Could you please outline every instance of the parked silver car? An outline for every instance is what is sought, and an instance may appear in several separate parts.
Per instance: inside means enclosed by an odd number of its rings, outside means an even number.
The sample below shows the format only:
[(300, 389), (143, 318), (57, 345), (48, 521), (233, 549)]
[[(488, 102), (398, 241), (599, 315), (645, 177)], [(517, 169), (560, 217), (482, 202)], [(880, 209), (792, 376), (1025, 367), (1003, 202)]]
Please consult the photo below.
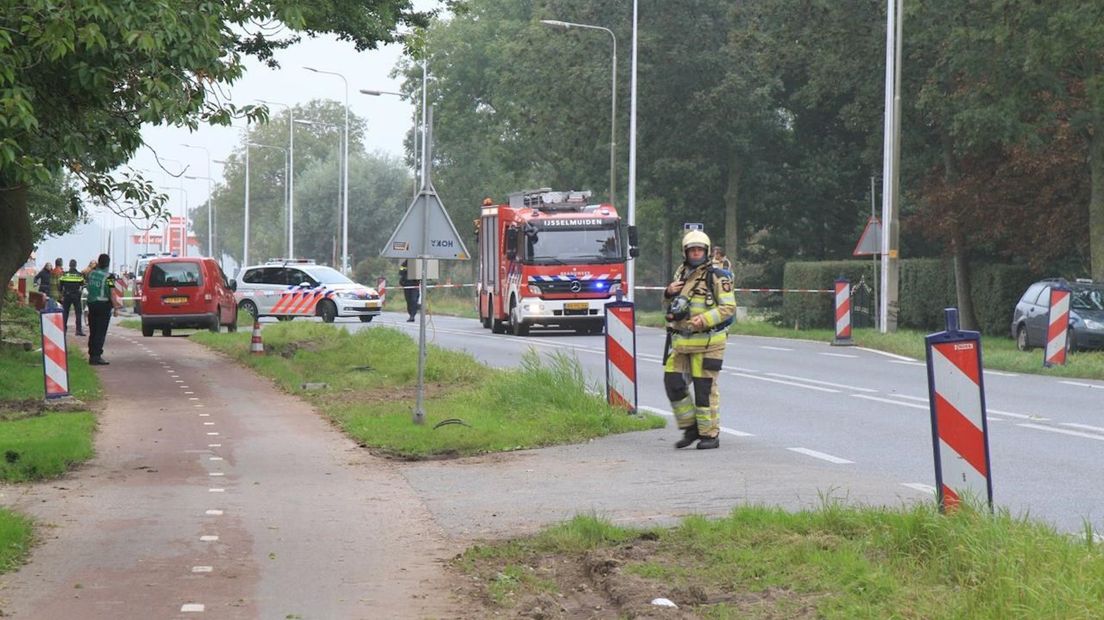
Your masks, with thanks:
[(1016, 340), (1018, 348), (1022, 351), (1038, 346), (1045, 346), (1049, 321), (1049, 301), (1052, 286), (1061, 285), (1071, 289), (1071, 299), (1069, 329), (1069, 346), (1071, 350), (1088, 349), (1104, 349), (1104, 284), (1083, 280), (1069, 282), (1061, 278), (1049, 278), (1031, 284), (1016, 305), (1011, 322), (1011, 334)]

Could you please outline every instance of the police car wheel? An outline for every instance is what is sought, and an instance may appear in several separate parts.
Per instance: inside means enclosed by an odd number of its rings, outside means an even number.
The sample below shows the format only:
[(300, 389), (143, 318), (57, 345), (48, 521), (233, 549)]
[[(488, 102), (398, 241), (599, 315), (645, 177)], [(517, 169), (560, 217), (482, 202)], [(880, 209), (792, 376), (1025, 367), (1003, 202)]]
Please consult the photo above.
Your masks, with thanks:
[(359, 318), (362, 323), (367, 323), (371, 322), (374, 317), (372, 316), (363, 316), (363, 315), (359, 317)]
[(243, 311), (247, 313), (254, 319), (258, 319), (258, 311), (255, 303), (249, 300), (243, 300), (239, 305), (239, 310)]
[(318, 304), (318, 313), (322, 318), (323, 322), (328, 323), (333, 323), (336, 317), (337, 311), (336, 307), (331, 301), (325, 300)]

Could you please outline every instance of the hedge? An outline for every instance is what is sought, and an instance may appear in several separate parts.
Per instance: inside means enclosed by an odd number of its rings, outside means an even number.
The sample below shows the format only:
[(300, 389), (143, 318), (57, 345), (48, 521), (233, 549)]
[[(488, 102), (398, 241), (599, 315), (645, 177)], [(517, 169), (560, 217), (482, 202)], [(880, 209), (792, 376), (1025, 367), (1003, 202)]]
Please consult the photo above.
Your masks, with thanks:
[[(957, 305), (953, 265), (950, 259), (907, 259), (901, 261), (898, 325), (903, 328), (935, 331), (943, 327), (943, 308)], [(1007, 335), (1014, 305), (1027, 287), (1036, 277), (1024, 265), (974, 264), (971, 271), (971, 296), (980, 330), (989, 335)], [(848, 277), (854, 285), (864, 276), (867, 282), (872, 282), (873, 266), (870, 261), (789, 262), (785, 265), (782, 286), (787, 289), (830, 289), (837, 277)], [(783, 298), (782, 324), (804, 328), (829, 328), (833, 326), (832, 295), (788, 293)]]

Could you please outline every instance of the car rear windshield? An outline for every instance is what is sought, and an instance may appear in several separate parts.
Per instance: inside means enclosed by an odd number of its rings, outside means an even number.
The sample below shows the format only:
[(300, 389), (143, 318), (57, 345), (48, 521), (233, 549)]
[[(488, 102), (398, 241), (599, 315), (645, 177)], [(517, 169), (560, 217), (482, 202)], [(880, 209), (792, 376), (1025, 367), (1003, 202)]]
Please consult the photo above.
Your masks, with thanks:
[(199, 263), (189, 262), (166, 262), (153, 264), (150, 268), (149, 288), (172, 287), (186, 287), (199, 286), (202, 282)]

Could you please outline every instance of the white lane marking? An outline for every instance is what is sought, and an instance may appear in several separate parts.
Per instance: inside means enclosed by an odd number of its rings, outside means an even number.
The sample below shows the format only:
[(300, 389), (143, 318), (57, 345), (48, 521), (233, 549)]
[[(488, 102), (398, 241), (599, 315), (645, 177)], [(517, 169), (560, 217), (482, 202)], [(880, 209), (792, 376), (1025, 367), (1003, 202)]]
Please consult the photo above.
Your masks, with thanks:
[(884, 351), (863, 347), (856, 347), (856, 349), (865, 351), (888, 357), (898, 361), (911, 362), (917, 361), (913, 358)]
[(1014, 373), (984, 369), (983, 373), (987, 375), (1001, 376), (1004, 377), (1018, 377), (1021, 375)]
[(193, 406), (196, 408), (202, 408), (206, 405), (200, 404), (194, 404)]
[(926, 366), (926, 364), (921, 362), (901, 360), (894, 360), (889, 363), (901, 364), (903, 365), (922, 366)]
[(206, 413), (201, 413), (197, 415), (200, 417), (208, 417), (212, 414)]
[(793, 348), (789, 348), (772, 346), (764, 345), (759, 345), (758, 348), (767, 350), (782, 351), (793, 351)]
[(1005, 416), (1014, 418), (1041, 421), (1048, 421), (1050, 418), (1032, 415), (1024, 414), (1002, 411), (1003, 410), (988, 409), (986, 413), (991, 414)]
[(188, 400), (191, 401), (197, 401), (200, 399), (197, 397), (189, 397)]
[(806, 448), (792, 447), (793, 448), (786, 448), (791, 451), (809, 456), (815, 458), (827, 461), (836, 464), (853, 464), (854, 462), (849, 460)]
[(900, 483), (905, 487), (922, 492), (934, 495), (936, 492), (936, 488), (930, 485), (922, 483)]
[[(674, 418), (674, 414), (670, 411), (648, 406), (639, 405), (637, 409), (648, 411), (655, 414), (664, 416)], [(722, 426), (720, 428), (721, 432), (733, 435), (739, 437), (754, 437), (754, 435), (749, 433)]]
[(208, 448), (215, 448), (222, 447), (222, 444), (220, 443), (210, 443), (212, 444), (208, 444)]
[(1095, 389), (1104, 389), (1104, 385), (1098, 385), (1078, 382), (1070, 381), (1060, 381), (1060, 383), (1079, 387), (1083, 387)]
[(1104, 435), (1099, 435), (1064, 429), (1028, 423), (1019, 423), (1017, 426), (1050, 432), (1074, 436), (1102, 441), (1104, 441)]
[(217, 436), (220, 434), (217, 432), (208, 432), (207, 435), (210, 436)]
[(859, 356), (848, 354), (833, 353), (823, 352), (818, 352), (819, 355), (840, 358), (844, 358), (855, 359)]
[(225, 492), (225, 488), (209, 488), (209, 492), (214, 493), (221, 493)]
[(208, 458), (211, 461), (222, 461), (224, 460), (223, 457), (213, 456)]
[[(184, 395), (191, 395), (195, 393), (194, 391), (186, 391), (185, 390)], [(191, 400), (193, 399), (188, 399)], [(198, 400), (197, 398), (196, 400)]]
[(211, 573), (213, 570), (213, 566), (192, 566), (192, 573)]
[(921, 405), (884, 398), (876, 397), (863, 394), (851, 394), (852, 397), (860, 398), (875, 401), (908, 407), (919, 409), (927, 410), (930, 408), (926, 405)]
[(911, 400), (927, 403), (929, 402), (928, 396), (919, 397), (901, 394), (893, 393), (890, 395), (893, 397)]
[(766, 377), (758, 376), (746, 373), (733, 372), (729, 372), (729, 374), (746, 378), (770, 382), (808, 389), (828, 393), (839, 393), (839, 390), (788, 381)]
[(206, 510), (205, 514), (209, 516), (219, 516), (223, 515), (223, 511), (219, 509), (208, 509), (210, 510)]
[(206, 542), (213, 542), (219, 540), (219, 536), (215, 535), (202, 535), (200, 538), (201, 541)]
[(175, 379), (173, 380), (177, 383), (182, 383), (185, 382), (181, 379)]
[(184, 613), (194, 612), (197, 613), (201, 613), (205, 611), (205, 607), (203, 604), (193, 603), (187, 603), (182, 605), (180, 611)]
[(869, 388), (865, 388), (825, 381), (817, 380), (777, 373), (766, 373), (770, 376), (781, 378), (807, 382), (808, 383), (831, 386), (863, 392), (870, 392), (875, 393), (879, 390)]
[(1064, 426), (1066, 426), (1104, 433), (1104, 427), (1075, 423), (1060, 423)]
[(203, 425), (206, 426), (212, 426), (216, 424), (213, 422), (203, 422)]
[(211, 472), (210, 471), (209, 476), (214, 477), (221, 477), (225, 475), (223, 472)]

